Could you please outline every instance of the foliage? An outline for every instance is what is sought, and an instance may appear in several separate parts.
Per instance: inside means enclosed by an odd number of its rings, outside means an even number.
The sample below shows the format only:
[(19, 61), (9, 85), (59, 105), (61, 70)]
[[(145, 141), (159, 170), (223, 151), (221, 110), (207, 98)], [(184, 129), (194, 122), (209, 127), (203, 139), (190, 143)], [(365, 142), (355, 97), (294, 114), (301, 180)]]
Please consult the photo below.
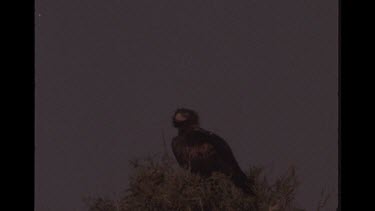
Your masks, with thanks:
[(114, 200), (101, 197), (91, 198), (86, 201), (89, 211), (198, 211), (217, 211), (221, 210), (234, 211), (250, 210), (265, 211), (304, 211), (293, 206), (295, 194), (298, 183), (294, 167), (290, 167), (285, 174), (278, 178), (271, 185), (264, 173), (263, 168), (259, 167), (250, 167), (246, 173), (249, 179), (255, 180), (254, 191), (257, 195), (253, 197), (245, 194), (235, 187), (229, 179), (224, 174), (216, 173), (210, 177), (205, 179), (188, 171), (178, 167), (173, 159), (167, 153), (162, 156), (154, 156), (144, 159), (131, 161), (130, 164), (133, 170), (129, 180), (128, 188), (119, 199)]

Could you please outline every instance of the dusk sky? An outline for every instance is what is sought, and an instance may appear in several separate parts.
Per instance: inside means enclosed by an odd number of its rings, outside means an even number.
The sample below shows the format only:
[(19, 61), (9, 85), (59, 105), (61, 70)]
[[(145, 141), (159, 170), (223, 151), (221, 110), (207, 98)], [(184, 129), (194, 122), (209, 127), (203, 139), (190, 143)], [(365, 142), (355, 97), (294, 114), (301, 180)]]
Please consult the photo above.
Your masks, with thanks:
[(96, 195), (114, 197), (126, 188), (130, 171), (129, 160), (144, 157), (163, 150), (162, 132), (164, 130), (170, 152), (170, 142), (176, 131), (171, 125), (171, 116), (177, 107), (193, 108), (200, 114), (202, 127), (218, 134), (228, 142), (241, 167), (246, 170), (249, 165), (264, 166), (271, 177), (280, 176), (291, 164), (295, 165), (301, 183), (296, 196), (297, 205), (310, 211), (316, 208), (322, 188), (327, 188), (333, 195), (326, 210), (333, 211), (337, 206), (338, 170), (338, 2), (331, 0), (236, 0), (192, 0), (186, 1), (152, 0), (79, 0), (35, 0), (35, 79), (36, 83), (35, 138), (35, 211), (71, 211), (86, 210), (81, 197)]

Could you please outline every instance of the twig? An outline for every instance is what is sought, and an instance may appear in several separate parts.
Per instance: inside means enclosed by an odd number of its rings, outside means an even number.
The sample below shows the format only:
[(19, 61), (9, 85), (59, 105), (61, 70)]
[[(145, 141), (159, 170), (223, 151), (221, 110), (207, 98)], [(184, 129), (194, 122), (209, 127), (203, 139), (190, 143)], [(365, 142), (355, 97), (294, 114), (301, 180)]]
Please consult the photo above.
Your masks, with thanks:
[(325, 192), (326, 192), (324, 188), (321, 193), (321, 197), (318, 203), (317, 211), (320, 211), (322, 207), (323, 209), (324, 205), (325, 207), (330, 197), (330, 194), (326, 194)]
[(164, 154), (167, 154), (167, 147), (165, 137), (164, 129), (162, 129), (162, 138), (163, 142)]

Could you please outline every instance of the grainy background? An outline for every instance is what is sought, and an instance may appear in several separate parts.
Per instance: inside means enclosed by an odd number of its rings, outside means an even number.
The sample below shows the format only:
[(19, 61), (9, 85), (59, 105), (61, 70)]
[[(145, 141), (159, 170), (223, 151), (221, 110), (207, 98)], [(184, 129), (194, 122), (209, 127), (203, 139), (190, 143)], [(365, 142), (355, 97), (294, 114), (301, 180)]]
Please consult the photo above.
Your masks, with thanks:
[(101, 195), (113, 197), (126, 187), (129, 170), (128, 160), (162, 151), (162, 129), (169, 141), (177, 132), (171, 127), (171, 115), (177, 107), (184, 106), (195, 109), (200, 113), (203, 127), (219, 134), (228, 141), (242, 168), (252, 164), (266, 166), (269, 174), (275, 176), (280, 175), (291, 164), (295, 164), (302, 183), (298, 192), (297, 203), (311, 211), (315, 209), (322, 188), (326, 186), (334, 195), (326, 209), (332, 211), (337, 207), (338, 106), (338, 2), (331, 0), (246, 0), (241, 1), (205, 0), (174, 1), (170, 0), (147, 1), (102, 0), (36, 0), (35, 12), (36, 26), (36, 180), (35, 186), (37, 211), (50, 211), (85, 210), (81, 198), (88, 195)]

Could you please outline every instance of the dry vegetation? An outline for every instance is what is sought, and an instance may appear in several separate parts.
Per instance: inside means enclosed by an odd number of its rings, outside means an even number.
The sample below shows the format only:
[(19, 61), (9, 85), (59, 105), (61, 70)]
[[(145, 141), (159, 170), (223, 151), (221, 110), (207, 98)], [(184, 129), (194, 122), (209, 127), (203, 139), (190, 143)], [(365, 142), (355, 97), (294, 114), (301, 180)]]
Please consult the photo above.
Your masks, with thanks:
[(249, 178), (253, 178), (256, 182), (254, 189), (257, 197), (252, 197), (244, 194), (234, 186), (225, 175), (217, 173), (206, 179), (200, 177), (178, 167), (175, 161), (167, 153), (162, 156), (155, 156), (145, 159), (132, 161), (130, 164), (133, 170), (129, 180), (128, 189), (117, 199), (107, 199), (102, 197), (90, 198), (85, 199), (89, 211), (217, 211), (221, 210), (232, 211), (252, 210), (261, 211), (304, 211), (294, 207), (294, 198), (296, 189), (298, 185), (294, 167), (289, 168), (286, 173), (278, 178), (271, 184), (264, 173), (263, 168), (259, 167), (250, 167), (246, 173)]

